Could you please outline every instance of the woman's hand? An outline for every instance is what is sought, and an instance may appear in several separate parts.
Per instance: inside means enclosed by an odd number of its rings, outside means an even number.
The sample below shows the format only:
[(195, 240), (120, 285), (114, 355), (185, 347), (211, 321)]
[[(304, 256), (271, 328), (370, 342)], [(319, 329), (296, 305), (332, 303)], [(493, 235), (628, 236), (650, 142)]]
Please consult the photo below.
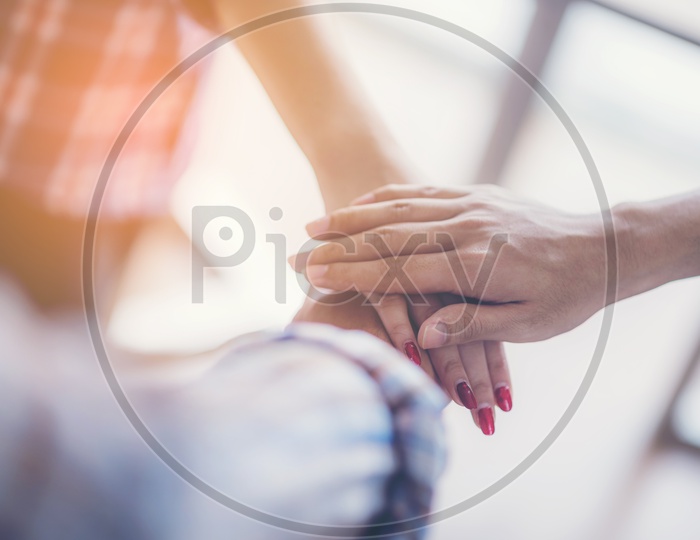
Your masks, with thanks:
[(408, 298), (402, 295), (378, 295), (369, 300), (358, 294), (353, 300), (342, 304), (324, 303), (324, 297), (306, 302), (295, 318), (295, 322), (321, 322), (342, 328), (363, 330), (394, 346), (422, 369), (439, 384), (451, 399), (470, 410), (475, 422), (485, 435), (493, 435), (495, 428), (493, 410), (495, 403), (504, 411), (512, 409), (511, 383), (502, 344), (495, 342), (480, 342), (459, 346), (450, 346), (434, 349), (429, 354), (417, 346), (414, 328), (446, 304), (438, 295), (428, 295), (428, 305), (421, 305), (420, 297)]
[[(475, 422), (485, 435), (493, 435), (495, 428), (493, 410), (496, 403), (504, 412), (512, 409), (511, 381), (502, 344), (498, 342), (478, 342), (471, 344), (432, 349), (429, 354), (429, 365), (424, 365), (425, 370), (443, 389), (454, 402), (465, 407), (471, 411)], [(410, 359), (409, 348), (415, 348), (424, 359), (426, 354), (416, 346), (414, 328), (418, 328), (423, 322), (446, 305), (439, 295), (428, 295), (422, 300), (420, 296), (388, 295), (377, 295), (370, 297), (392, 342), (397, 349), (405, 351)]]
[[(461, 345), (453, 345), (431, 349), (429, 353), (432, 364), (441, 385), (447, 394), (457, 403), (469, 409), (475, 422), (485, 435), (493, 435), (495, 428), (493, 411), (496, 403), (504, 412), (512, 410), (511, 381), (505, 354), (502, 343), (493, 341), (477, 342)], [(417, 328), (429, 317), (453, 301), (443, 295), (426, 295), (427, 304), (422, 302), (419, 296), (408, 297), (412, 319)]]
[(317, 322), (331, 324), (341, 328), (363, 330), (394, 346), (425, 371), (456, 403), (464, 406), (471, 411), (474, 421), (484, 434), (491, 435), (495, 429), (493, 410), (495, 403), (504, 411), (512, 409), (511, 384), (502, 344), (495, 342), (481, 342), (459, 346), (449, 346), (432, 350), (429, 355), (417, 346), (413, 326), (409, 317), (409, 312), (416, 326), (444, 305), (443, 301), (436, 295), (428, 296), (429, 305), (419, 305), (420, 299), (414, 296), (409, 303), (403, 295), (389, 295), (373, 298), (373, 302), (366, 301), (364, 296), (359, 295), (345, 304), (324, 303), (323, 298), (307, 300), (295, 318), (295, 322)]
[(397, 185), (379, 189), (358, 200), (354, 206), (339, 210), (307, 226), (311, 236), (332, 232), (349, 236), (343, 243), (329, 242), (315, 249), (308, 258), (307, 276), (314, 286), (338, 290), (353, 287), (363, 292), (453, 293), (466, 300), (440, 309), (422, 323), (418, 341), (426, 349), (483, 340), (532, 341), (544, 339), (575, 327), (604, 306), (606, 261), (603, 225), (599, 217), (570, 215), (545, 206), (520, 200), (502, 188), (487, 185), (460, 189)]

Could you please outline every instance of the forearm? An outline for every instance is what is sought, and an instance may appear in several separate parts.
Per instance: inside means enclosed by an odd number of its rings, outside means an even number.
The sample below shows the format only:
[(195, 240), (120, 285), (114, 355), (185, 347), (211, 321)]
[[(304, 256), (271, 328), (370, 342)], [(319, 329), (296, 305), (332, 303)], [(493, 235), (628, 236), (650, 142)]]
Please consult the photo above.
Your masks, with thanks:
[(690, 193), (650, 202), (621, 204), (613, 210), (618, 242), (619, 276), (619, 297), (624, 298), (647, 291), (671, 281), (700, 275), (700, 190)]
[[(315, 170), (323, 197), (329, 210), (345, 205), (352, 199), (386, 183), (401, 181), (402, 174), (397, 165), (399, 152), (394, 141), (369, 105), (369, 101), (334, 49), (325, 27), (330, 22), (326, 16), (309, 16), (273, 25), (238, 39), (237, 44), (258, 77), (286, 125)], [(279, 0), (263, 2), (255, 0), (213, 0), (222, 26), (230, 28), (269, 13), (305, 5), (300, 0)], [(353, 171), (352, 179), (337, 173), (343, 171)]]

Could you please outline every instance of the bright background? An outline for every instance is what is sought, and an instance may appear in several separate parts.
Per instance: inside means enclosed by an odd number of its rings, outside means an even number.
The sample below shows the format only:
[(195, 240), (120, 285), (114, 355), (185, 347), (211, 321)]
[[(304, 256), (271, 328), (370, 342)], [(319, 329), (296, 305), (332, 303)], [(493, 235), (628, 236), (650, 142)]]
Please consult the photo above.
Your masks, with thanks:
[[(288, 323), (304, 297), (293, 274), (287, 268), (275, 269), (273, 246), (265, 240), (268, 233), (285, 233), (289, 255), (305, 241), (303, 224), (323, 213), (312, 171), (241, 56), (231, 46), (215, 54), (208, 83), (200, 97), (201, 131), (194, 159), (172, 199), (173, 218), (152, 226), (132, 254), (115, 309), (104, 323), (114, 349), (150, 356), (195, 353), (208, 350), (243, 332)], [(700, 332), (700, 280), (675, 283), (618, 304), (602, 365), (582, 406), (561, 437), (532, 468), (505, 489), (477, 507), (432, 528), (430, 538), (438, 540), (462, 537), (510, 539), (700, 539), (700, 454), (673, 441), (668, 426), (682, 426), (685, 438), (700, 440), (699, 391), (683, 393), (682, 407), (672, 408), (681, 381), (695, 353)], [(327, 15), (350, 68), (357, 73), (386, 123), (429, 183), (466, 184), (489, 178), (530, 197), (575, 212), (597, 211), (597, 200), (582, 161), (559, 121), (536, 96), (524, 111), (522, 124), (511, 132), (513, 144), (487, 165), (484, 160), (507, 88), (518, 89), (505, 67), (469, 43), (423, 24), (373, 15)], [(542, 79), (573, 120), (593, 154), (611, 203), (649, 199), (700, 187), (700, 47), (588, 1), (571, 3), (562, 19), (543, 68)], [(483, 438), (463, 409), (451, 405), (446, 412), (450, 457), (448, 470), (439, 486), (436, 509), (444, 509), (475, 494), (503, 476), (543, 441), (569, 404), (591, 360), (602, 319), (598, 316), (574, 331), (543, 343), (508, 346), (515, 386), (513, 412), (498, 415), (496, 436)], [(252, 257), (240, 267), (206, 271), (203, 304), (191, 304), (190, 219), (192, 205), (228, 204), (240, 207), (254, 217), (257, 245)], [(538, 7), (534, 0), (392, 2), (442, 17), (483, 36), (515, 57), (520, 57)], [(693, 1), (617, 0), (616, 5), (678, 32), (700, 37), (700, 12)], [(240, 233), (225, 243), (213, 228), (201, 239), (211, 253), (235, 252)], [(274, 271), (286, 271), (287, 302), (281, 306), (274, 298)], [(282, 208), (284, 218), (275, 222), (267, 214), (272, 207)], [(541, 9), (556, 10), (555, 2), (542, 2)]]

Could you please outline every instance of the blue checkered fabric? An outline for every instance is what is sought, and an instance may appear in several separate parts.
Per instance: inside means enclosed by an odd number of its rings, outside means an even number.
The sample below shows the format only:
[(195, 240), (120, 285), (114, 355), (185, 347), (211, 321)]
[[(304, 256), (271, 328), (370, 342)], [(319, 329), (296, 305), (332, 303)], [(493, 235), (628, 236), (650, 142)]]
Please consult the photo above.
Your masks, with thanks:
[(222, 358), (195, 378), (132, 375), (120, 377), (132, 406), (160, 448), (147, 446), (121, 412), (92, 359), (76, 359), (75, 365), (36, 365), (23, 359), (0, 363), (0, 390), (5, 404), (0, 413), (0, 538), (70, 539), (153, 539), (230, 538), (299, 539), (300, 533), (321, 538), (385, 537), (415, 539), (424, 537), (435, 484), (444, 464), (444, 437), (440, 417), (446, 398), (426, 375), (392, 348), (363, 332), (342, 330), (322, 325), (295, 325), (283, 332), (262, 333), (237, 339)]

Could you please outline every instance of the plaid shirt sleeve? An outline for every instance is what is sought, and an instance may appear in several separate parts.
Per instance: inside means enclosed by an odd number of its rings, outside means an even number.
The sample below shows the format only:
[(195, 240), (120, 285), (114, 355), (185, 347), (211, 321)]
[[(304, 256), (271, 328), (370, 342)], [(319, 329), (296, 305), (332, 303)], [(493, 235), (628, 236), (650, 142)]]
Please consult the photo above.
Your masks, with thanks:
[[(3, 0), (0, 4), (0, 182), (44, 199), (72, 198), (76, 213), (84, 212), (111, 147), (126, 122), (151, 89), (178, 63), (181, 38), (178, 22), (178, 5), (170, 0)], [(162, 196), (168, 189), (170, 160), (195, 88), (196, 75), (181, 76), (150, 108), (130, 137), (110, 178), (105, 212), (115, 205), (138, 215), (163, 203)]]
[[(254, 373), (264, 385), (251, 384), (251, 391), (266, 397), (254, 399), (256, 409), (250, 411), (249, 447), (238, 446), (232, 452), (242, 465), (235, 484), (246, 485), (245, 497), (253, 497), (258, 485), (258, 505), (273, 505), (277, 512), (294, 512), (294, 492), (304, 501), (304, 509), (296, 509), (296, 519), (313, 522), (332, 515), (347, 517), (352, 508), (357, 538), (382, 536), (406, 540), (424, 538), (436, 484), (445, 464), (445, 445), (441, 414), (446, 402), (445, 394), (420, 369), (408, 362), (391, 347), (361, 331), (349, 331), (318, 324), (291, 325), (283, 333), (263, 333), (245, 338), (226, 355), (210, 378), (220, 388), (226, 387), (227, 372), (242, 378)], [(380, 497), (365, 496), (354, 500), (342, 497), (354, 485), (363, 483)], [(262, 482), (256, 478), (256, 469), (261, 466), (271, 469)], [(291, 475), (292, 461), (304, 472), (301, 476)], [(263, 455), (277, 461), (275, 465), (264, 461)]]
[(0, 364), (0, 388), (5, 406), (0, 409), (0, 538), (138, 540), (238, 539), (261, 538), (289, 540), (310, 536), (269, 525), (275, 517), (316, 525), (317, 530), (342, 527), (343, 537), (412, 540), (423, 538), (437, 478), (444, 464), (444, 437), (440, 417), (446, 398), (422, 371), (385, 344), (363, 332), (340, 330), (326, 325), (296, 325), (283, 332), (271, 332), (238, 338), (223, 359), (194, 380), (167, 376), (150, 366), (143, 372), (118, 375), (131, 403), (152, 434), (186, 470), (233, 500), (268, 516), (267, 524), (240, 516), (189, 486), (152, 453), (125, 419), (91, 357), (76, 355), (67, 362), (54, 363), (14, 356)]

